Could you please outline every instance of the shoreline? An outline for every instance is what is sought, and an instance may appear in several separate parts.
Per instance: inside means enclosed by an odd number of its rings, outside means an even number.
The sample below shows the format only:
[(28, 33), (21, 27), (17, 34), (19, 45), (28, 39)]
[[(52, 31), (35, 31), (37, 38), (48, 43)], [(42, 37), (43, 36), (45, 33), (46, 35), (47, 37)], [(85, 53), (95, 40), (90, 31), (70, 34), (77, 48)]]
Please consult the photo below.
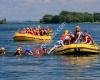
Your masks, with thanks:
[[(1, 25), (10, 24), (62, 24), (60, 23), (41, 23), (39, 22), (35, 23), (34, 21), (32, 22), (9, 22), (0, 24)], [(65, 23), (68, 24), (100, 24), (100, 22), (72, 22), (70, 23)]]

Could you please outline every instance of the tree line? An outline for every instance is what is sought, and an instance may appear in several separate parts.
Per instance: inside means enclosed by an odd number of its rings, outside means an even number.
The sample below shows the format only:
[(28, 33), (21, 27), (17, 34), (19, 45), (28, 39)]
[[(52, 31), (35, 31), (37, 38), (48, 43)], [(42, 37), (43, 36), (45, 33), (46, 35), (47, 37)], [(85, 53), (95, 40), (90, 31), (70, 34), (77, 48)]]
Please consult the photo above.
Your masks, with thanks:
[(67, 11), (63, 11), (58, 15), (50, 15), (48, 14), (44, 15), (42, 19), (40, 19), (40, 22), (43, 23), (60, 23), (64, 22), (68, 23), (81, 22), (100, 22), (100, 13), (93, 13), (83, 12), (85, 13), (79, 12), (71, 12)]
[(2, 19), (0, 19), (0, 24), (5, 24), (6, 22), (6, 18)]

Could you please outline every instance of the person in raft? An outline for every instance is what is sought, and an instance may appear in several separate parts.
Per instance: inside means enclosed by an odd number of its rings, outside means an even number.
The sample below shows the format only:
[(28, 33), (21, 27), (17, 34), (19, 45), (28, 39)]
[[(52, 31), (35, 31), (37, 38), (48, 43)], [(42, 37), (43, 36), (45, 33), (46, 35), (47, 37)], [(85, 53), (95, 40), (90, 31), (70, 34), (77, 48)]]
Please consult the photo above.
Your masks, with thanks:
[(80, 26), (76, 26), (75, 29), (75, 33), (74, 34), (75, 38), (74, 36), (75, 42), (73, 43), (78, 43), (82, 42), (90, 44), (93, 44), (93, 40), (91, 35), (86, 32), (88, 31), (84, 31), (84, 33), (81, 31)]
[(65, 30), (63, 34), (60, 36), (60, 40), (58, 40), (54, 46), (49, 50), (48, 54), (49, 54), (55, 49), (62, 46), (67, 45), (71, 43), (71, 35), (70, 35), (68, 30)]
[(84, 31), (84, 43), (93, 44), (93, 40), (91, 35), (86, 32), (88, 31)]
[(59, 47), (64, 46), (63, 40), (58, 40), (54, 46), (46, 53), (49, 54), (54, 50)]
[(63, 34), (60, 36), (60, 41), (61, 39), (64, 43), (64, 45), (70, 44), (71, 42), (71, 36), (68, 30), (65, 30)]
[(80, 26), (76, 26), (75, 28), (74, 39), (75, 39), (74, 43), (78, 43), (82, 42), (83, 38), (82, 40), (83, 36), (83, 33), (81, 31)]

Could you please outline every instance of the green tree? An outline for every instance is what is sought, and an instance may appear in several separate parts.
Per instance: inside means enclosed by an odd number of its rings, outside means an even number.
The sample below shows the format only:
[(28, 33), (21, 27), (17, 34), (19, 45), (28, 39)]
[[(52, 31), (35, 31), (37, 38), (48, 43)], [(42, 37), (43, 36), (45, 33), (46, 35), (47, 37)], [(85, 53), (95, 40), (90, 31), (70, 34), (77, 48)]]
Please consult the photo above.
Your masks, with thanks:
[(93, 14), (94, 18), (95, 23), (96, 22), (100, 22), (100, 13), (95, 13)]
[(6, 18), (0, 20), (0, 24), (5, 24), (6, 22)]
[(47, 15), (43, 16), (43, 17), (40, 21), (40, 22), (45, 23), (51, 23), (53, 16), (51, 15)]
[(43, 17), (40, 21), (43, 23), (60, 23), (65, 22), (69, 23), (74, 22), (95, 22), (93, 21), (98, 22), (100, 22), (100, 13), (94, 13), (94, 14), (86, 12), (85, 13), (77, 12), (73, 12), (63, 11), (58, 15), (53, 15), (55, 16), (49, 15), (47, 15), (43, 16)]

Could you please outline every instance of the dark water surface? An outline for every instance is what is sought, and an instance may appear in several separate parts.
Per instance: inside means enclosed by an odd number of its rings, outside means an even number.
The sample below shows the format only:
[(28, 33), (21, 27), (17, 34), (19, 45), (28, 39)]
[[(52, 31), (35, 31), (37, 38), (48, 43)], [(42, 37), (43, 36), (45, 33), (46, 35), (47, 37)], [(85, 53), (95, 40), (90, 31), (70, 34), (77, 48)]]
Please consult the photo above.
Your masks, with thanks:
[[(32, 49), (41, 45), (43, 43), (39, 42), (40, 43), (36, 42), (17, 42), (13, 41), (12, 36), (13, 38), (14, 33), (21, 28), (25, 27), (26, 26), (38, 26), (34, 24), (1, 24), (0, 27), (0, 47), (5, 47), (7, 51), (6, 55), (7, 54), (10, 54), (8, 55), (10, 56), (0, 56), (0, 80), (99, 80), (100, 76), (100, 56), (98, 55), (94, 55), (79, 57), (75, 57), (69, 56), (71, 57), (65, 56), (58, 56), (50, 55), (42, 56), (41, 58), (37, 58), (30, 56), (15, 57), (11, 56), (10, 55), (13, 55), (15, 48), (19, 46), (22, 46), (24, 49), (28, 47)], [(60, 34), (63, 33), (63, 30), (66, 29), (73, 31), (74, 30), (74, 26), (79, 25), (81, 26), (82, 30), (86, 30), (91, 33), (92, 31), (93, 36), (95, 41), (100, 45), (100, 24), (66, 24), (66, 25), (62, 31), (57, 35), (49, 46), (52, 46), (55, 41), (57, 41)], [(59, 25), (55, 24), (49, 24), (53, 30), (54, 31), (56, 31)], [(47, 24), (43, 25), (41, 23), (41, 26), (45, 27), (46, 25)]]

